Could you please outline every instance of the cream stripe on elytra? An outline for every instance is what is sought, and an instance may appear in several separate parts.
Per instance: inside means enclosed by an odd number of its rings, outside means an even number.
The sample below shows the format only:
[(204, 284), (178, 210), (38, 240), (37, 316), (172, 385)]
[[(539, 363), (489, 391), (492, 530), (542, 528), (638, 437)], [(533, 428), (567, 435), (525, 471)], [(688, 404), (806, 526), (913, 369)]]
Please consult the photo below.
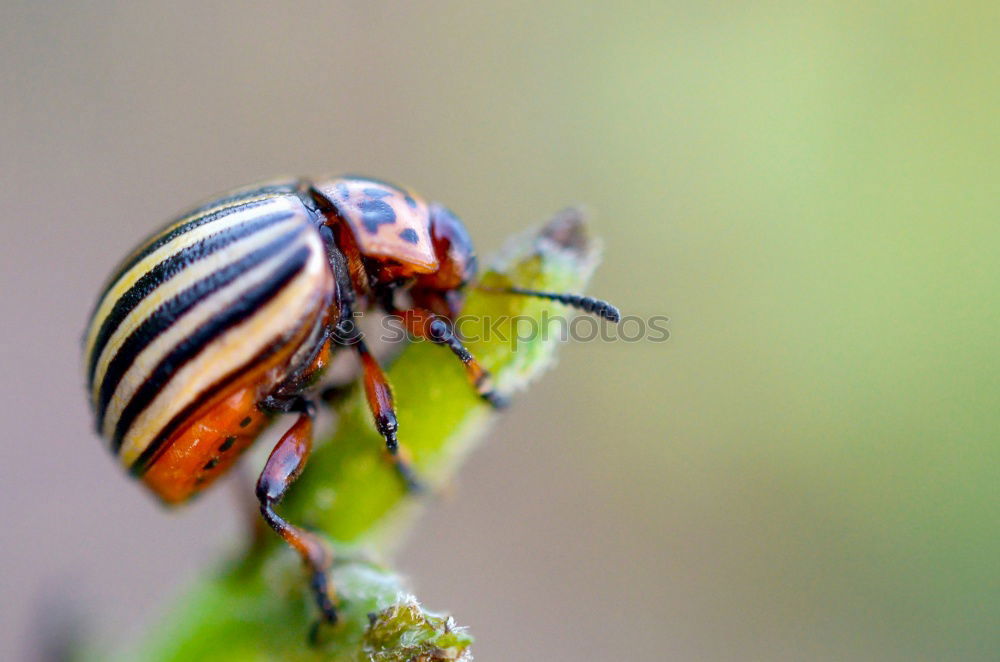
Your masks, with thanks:
[[(116, 302), (146, 273), (157, 264), (174, 254), (208, 237), (222, 232), (234, 226), (260, 217), (263, 208), (258, 205), (235, 211), (216, 220), (183, 233), (144, 257), (133, 266), (119, 276), (112, 287), (106, 293), (92, 318), (86, 341), (84, 356), (90, 356), (102, 322), (110, 313)], [(278, 211), (284, 208), (290, 211), (296, 211), (300, 208), (296, 201), (270, 196), (264, 196), (260, 198), (241, 201), (236, 205), (223, 206), (184, 220), (171, 227), (176, 227), (192, 221), (196, 218), (253, 201), (269, 201), (265, 207), (269, 211)]]
[(109, 363), (119, 350), (123, 342), (152, 314), (165, 302), (195, 283), (207, 277), (228, 265), (232, 264), (286, 232), (291, 228), (302, 223), (301, 217), (293, 217), (269, 226), (234, 243), (215, 253), (189, 265), (174, 277), (161, 284), (149, 294), (126, 316), (105, 345), (97, 362), (92, 393), (92, 399), (96, 407), (101, 387)]
[(120, 451), (120, 458), (124, 465), (130, 467), (150, 442), (176, 414), (198, 398), (200, 394), (270, 345), (296, 331), (314, 315), (319, 314), (317, 308), (318, 298), (332, 287), (331, 276), (318, 235), (308, 233), (303, 236), (313, 244), (310, 257), (298, 275), (283, 288), (280, 293), (241, 324), (232, 328), (218, 337), (194, 359), (182, 367), (143, 412), (138, 416), (125, 435)]
[(102, 425), (103, 432), (106, 438), (111, 438), (120, 415), (139, 387), (166, 355), (194, 331), (217, 314), (234, 304), (249, 290), (268, 279), (290, 254), (302, 247), (303, 241), (294, 242), (276, 255), (201, 301), (149, 344), (137, 355), (120, 381), (108, 406)]

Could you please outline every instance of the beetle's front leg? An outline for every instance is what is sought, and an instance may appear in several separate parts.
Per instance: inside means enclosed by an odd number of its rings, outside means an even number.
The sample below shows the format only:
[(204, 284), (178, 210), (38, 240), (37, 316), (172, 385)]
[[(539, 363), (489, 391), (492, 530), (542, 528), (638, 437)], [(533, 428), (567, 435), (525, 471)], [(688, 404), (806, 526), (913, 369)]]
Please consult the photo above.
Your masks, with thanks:
[(332, 563), (332, 555), (324, 542), (317, 536), (289, 523), (274, 511), (275, 506), (302, 471), (312, 447), (312, 421), (315, 409), (309, 401), (299, 398), (289, 402), (287, 411), (299, 411), (299, 417), (290, 429), (285, 433), (272, 451), (257, 482), (256, 494), (264, 520), (300, 555), (310, 574), (310, 586), (324, 621), (331, 624), (337, 622), (336, 596), (328, 580), (328, 572)]
[(394, 312), (402, 317), (406, 331), (413, 336), (426, 339), (449, 348), (463, 363), (470, 382), (479, 396), (495, 408), (503, 408), (509, 404), (509, 400), (496, 391), (490, 373), (475, 358), (456, 335), (444, 318), (428, 310), (417, 308)]

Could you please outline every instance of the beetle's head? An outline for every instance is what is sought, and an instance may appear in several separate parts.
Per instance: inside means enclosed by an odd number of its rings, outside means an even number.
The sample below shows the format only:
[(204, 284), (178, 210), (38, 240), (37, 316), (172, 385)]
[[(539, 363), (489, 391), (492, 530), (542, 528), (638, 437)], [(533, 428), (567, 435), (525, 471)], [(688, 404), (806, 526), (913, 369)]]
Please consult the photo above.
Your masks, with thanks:
[(449, 313), (454, 317), (460, 312), (462, 296), (461, 292), (477, 275), (477, 259), (472, 240), (462, 221), (446, 207), (437, 203), (430, 203), (429, 208), (431, 240), (439, 265), (436, 271), (418, 276), (414, 284), (414, 293), (418, 297), (425, 292), (435, 292), (444, 296), (448, 301)]
[(440, 266), (434, 273), (420, 275), (417, 280), (418, 286), (441, 290), (462, 289), (475, 278), (477, 271), (477, 259), (472, 240), (461, 220), (447, 208), (437, 203), (431, 203), (430, 208), (430, 230), (433, 247)]

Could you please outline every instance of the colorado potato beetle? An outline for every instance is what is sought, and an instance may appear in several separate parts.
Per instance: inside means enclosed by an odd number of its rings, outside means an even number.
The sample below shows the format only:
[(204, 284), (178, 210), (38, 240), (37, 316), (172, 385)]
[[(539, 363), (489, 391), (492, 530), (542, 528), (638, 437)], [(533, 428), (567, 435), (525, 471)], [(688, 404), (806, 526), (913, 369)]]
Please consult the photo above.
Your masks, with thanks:
[[(463, 223), (443, 205), (423, 201), (415, 192), (372, 178), (348, 176), (317, 182), (301, 179), (262, 184), (235, 191), (192, 210), (149, 237), (117, 266), (99, 297), (84, 337), (84, 364), (96, 428), (125, 467), (167, 504), (182, 503), (223, 475), (279, 412), (298, 416), (273, 449), (255, 486), (263, 519), (303, 558), (323, 621), (336, 622), (335, 595), (326, 578), (332, 555), (317, 536), (285, 521), (274, 508), (306, 463), (312, 444), (313, 384), (336, 348), (350, 348), (359, 356), (368, 404), (398, 474), (410, 489), (419, 486), (400, 445), (391, 388), (380, 366), (353, 322), (353, 312), (377, 308), (399, 316), (409, 334), (447, 347), (464, 365), (471, 383), (481, 397), (496, 407), (504, 404), (489, 375), (453, 332), (451, 322), (462, 310), (463, 292), (476, 276), (476, 253)], [(611, 304), (588, 297), (511, 288), (508, 293), (548, 298), (618, 321), (618, 312)], [(408, 306), (399, 305), (397, 294), (408, 291)]]

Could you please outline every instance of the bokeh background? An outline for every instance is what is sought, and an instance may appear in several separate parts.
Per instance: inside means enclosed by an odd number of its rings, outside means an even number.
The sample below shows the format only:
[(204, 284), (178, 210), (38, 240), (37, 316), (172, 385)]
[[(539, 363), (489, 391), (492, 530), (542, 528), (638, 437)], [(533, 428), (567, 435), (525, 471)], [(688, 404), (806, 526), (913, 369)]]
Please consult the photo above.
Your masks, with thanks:
[(94, 295), (113, 263), (151, 228), (205, 196), (279, 173), (363, 172), (405, 182), (459, 211), (486, 254), (509, 234), (572, 202), (588, 204), (607, 251), (591, 290), (636, 315), (670, 315), (669, 343), (583, 343), (565, 347), (559, 368), (524, 396), (463, 470), (452, 496), (433, 505), (399, 558), (422, 599), (474, 629), (481, 660), (987, 660), (1000, 651), (1000, 350), (998, 346), (1000, 106), (1000, 5), (994, 2), (521, 2), (93, 3), (4, 1), (0, 23), (0, 176), (2, 366), (0, 658), (31, 660), (66, 608), (82, 616), (90, 635), (112, 647), (134, 640), (204, 564), (238, 545), (244, 530), (231, 491), (220, 488), (183, 512), (168, 515), (120, 472), (92, 433), (79, 371), (79, 338)]

